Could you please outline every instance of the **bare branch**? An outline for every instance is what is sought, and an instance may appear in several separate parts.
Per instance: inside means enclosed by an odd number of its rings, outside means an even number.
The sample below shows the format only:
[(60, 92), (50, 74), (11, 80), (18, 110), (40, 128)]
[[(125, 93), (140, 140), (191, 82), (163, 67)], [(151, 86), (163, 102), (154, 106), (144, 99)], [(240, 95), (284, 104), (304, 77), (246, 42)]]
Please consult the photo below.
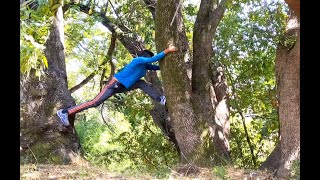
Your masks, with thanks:
[[(252, 156), (252, 160), (255, 166), (256, 166), (256, 161), (257, 157), (256, 159), (254, 152), (254, 148), (251, 142), (250, 136), (249, 136), (247, 128), (245, 122), (245, 118), (243, 114), (243, 112), (239, 106), (238, 103), (235, 103), (235, 107), (234, 107), (236, 112), (241, 116), (241, 120), (243, 125), (246, 136), (246, 139), (249, 146), (250, 151)], [(233, 79), (228, 70), (228, 68), (226, 68), (227, 75), (228, 74), (229, 74), (228, 78), (230, 79), (232, 89), (232, 93), (234, 97), (235, 97), (239, 96), (237, 95), (235, 85), (234, 87), (235, 81), (234, 83)]]
[(175, 16), (176, 16), (181, 4), (182, 0), (180, 0), (178, 6), (179, 7), (177, 7), (171, 22), (170, 25), (171, 27), (175, 18)]
[(70, 89), (69, 88), (70, 93), (72, 93), (79, 89), (87, 83), (92, 79), (93, 79), (93, 78), (96, 74), (96, 72), (94, 72), (92, 73), (82, 81), (78, 84)]
[(106, 69), (105, 67), (102, 71), (100, 79), (100, 90), (101, 92), (104, 84), (104, 79), (106, 71)]

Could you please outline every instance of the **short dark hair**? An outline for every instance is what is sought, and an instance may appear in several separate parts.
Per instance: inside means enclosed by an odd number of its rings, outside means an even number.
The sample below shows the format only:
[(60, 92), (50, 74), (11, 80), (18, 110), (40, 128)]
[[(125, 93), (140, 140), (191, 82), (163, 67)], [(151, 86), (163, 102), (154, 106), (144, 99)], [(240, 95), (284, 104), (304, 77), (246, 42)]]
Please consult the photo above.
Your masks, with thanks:
[(149, 57), (152, 57), (154, 56), (154, 52), (153, 54), (150, 50), (144, 50), (142, 51), (141, 51), (139, 56), (147, 57), (151, 56)]

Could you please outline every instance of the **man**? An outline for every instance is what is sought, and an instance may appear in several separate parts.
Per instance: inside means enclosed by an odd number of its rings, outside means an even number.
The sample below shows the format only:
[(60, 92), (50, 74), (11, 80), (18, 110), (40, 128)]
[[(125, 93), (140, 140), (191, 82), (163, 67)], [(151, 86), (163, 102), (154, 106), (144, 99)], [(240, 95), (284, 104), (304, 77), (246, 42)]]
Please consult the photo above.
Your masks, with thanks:
[(150, 63), (158, 61), (165, 57), (169, 53), (177, 51), (177, 48), (173, 46), (169, 46), (169, 47), (155, 56), (151, 51), (147, 50), (143, 50), (139, 57), (135, 58), (127, 65), (120, 71), (114, 75), (110, 81), (95, 98), (91, 100), (78, 105), (73, 106), (65, 109), (61, 109), (57, 111), (57, 115), (58, 115), (61, 121), (64, 126), (68, 126), (70, 125), (68, 117), (82, 111), (92, 107), (96, 107), (109, 98), (115, 94), (124, 92), (139, 88), (147, 94), (154, 100), (159, 102), (160, 104), (165, 105), (166, 100), (165, 96), (160, 94), (155, 87), (141, 79), (143, 77), (146, 75), (147, 70), (160, 70), (160, 66), (153, 65)]

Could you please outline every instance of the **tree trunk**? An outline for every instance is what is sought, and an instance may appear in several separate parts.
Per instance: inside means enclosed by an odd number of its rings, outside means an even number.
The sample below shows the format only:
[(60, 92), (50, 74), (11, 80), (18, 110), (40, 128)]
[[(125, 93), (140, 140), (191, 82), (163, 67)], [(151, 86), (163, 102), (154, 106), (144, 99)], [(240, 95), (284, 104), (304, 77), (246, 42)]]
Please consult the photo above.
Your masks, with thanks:
[(160, 0), (157, 2), (156, 13), (156, 40), (157, 50), (160, 51), (166, 48), (170, 44), (172, 44), (179, 48), (178, 52), (167, 55), (164, 59), (160, 61), (161, 74), (163, 79), (163, 83), (165, 94), (167, 98), (167, 105), (169, 112), (170, 119), (172, 122), (176, 138), (181, 151), (180, 156), (182, 164), (193, 164), (197, 166), (208, 166), (212, 165), (210, 158), (214, 151), (212, 142), (208, 140), (208, 130), (205, 130), (206, 122), (198, 120), (198, 117), (195, 117), (191, 101), (192, 93), (190, 76), (188, 76), (188, 68), (187, 64), (190, 62), (189, 49), (184, 26), (181, 10), (181, 6), (178, 7), (180, 0), (170, 0), (168, 1)]
[[(226, 104), (226, 97), (227, 89), (225, 77), (220, 67), (215, 67), (210, 70), (210, 63), (214, 54), (213, 53), (212, 42), (215, 31), (224, 14), (226, 0), (220, 2), (209, 0), (202, 0), (194, 27), (193, 46), (193, 58), (192, 81), (192, 86), (193, 98), (192, 100), (195, 116), (201, 124), (206, 124), (206, 130), (208, 127), (210, 132), (208, 137), (213, 143), (212, 150), (208, 149), (208, 156), (212, 156), (215, 164), (223, 164), (227, 161), (231, 161), (230, 153), (230, 149), (227, 137), (229, 133), (229, 110)], [(220, 96), (218, 98), (216, 93)]]
[(65, 164), (71, 162), (74, 155), (79, 153), (80, 145), (77, 135), (73, 126), (74, 117), (70, 119), (71, 127), (68, 129), (62, 126), (56, 112), (59, 108), (71, 106), (75, 104), (74, 100), (71, 96), (67, 86), (67, 77), (65, 63), (63, 28), (63, 19), (61, 6), (59, 7), (51, 27), (49, 37), (46, 43), (45, 55), (46, 55), (48, 62), (48, 69), (45, 70), (45, 75), (41, 76), (41, 80), (35, 76), (34, 70), (30, 71), (30, 76), (22, 75), (20, 77), (20, 132), (21, 130), (20, 144), (22, 149), (21, 154), (27, 162)]
[[(276, 54), (276, 69), (277, 89), (279, 105), (280, 134), (279, 148), (277, 148), (273, 151), (281, 151), (272, 153), (271, 154), (264, 163), (262, 167), (272, 170), (273, 166), (270, 164), (277, 164), (277, 177), (286, 178), (290, 177), (290, 172), (291, 166), (294, 160), (300, 160), (300, 23), (298, 18), (291, 12), (287, 26), (287, 37), (291, 36), (295, 41), (293, 45), (281, 44), (278, 48)], [(280, 154), (280, 158), (274, 159), (271, 155), (274, 154)]]
[(285, 0), (285, 1), (288, 5), (290, 9), (294, 11), (294, 12), (300, 20), (300, 0)]
[[(172, 122), (170, 119), (167, 107), (163, 106), (156, 102), (153, 108), (150, 112), (152, 116), (153, 120), (160, 128), (164, 134), (174, 145), (176, 149), (178, 154), (181, 154), (180, 149), (177, 141), (175, 135)], [(146, 76), (146, 80), (151, 83), (158, 88), (161, 92), (163, 95), (163, 86), (157, 75), (157, 73), (153, 71), (149, 71)], [(155, 23), (156, 15), (156, 5), (157, 1), (155, 0), (144, 0), (145, 4), (148, 8), (152, 15), (152, 16)]]
[(214, 118), (215, 126), (209, 128), (215, 128), (215, 132), (212, 132), (213, 136), (213, 140), (215, 147), (216, 151), (218, 154), (220, 159), (219, 160), (223, 164), (231, 162), (230, 147), (229, 143), (230, 129), (229, 113), (230, 113), (229, 109), (230, 109), (229, 105), (228, 88), (227, 80), (225, 75), (225, 71), (221, 65), (217, 64), (212, 66), (212, 71), (211, 80), (213, 85), (215, 96), (215, 105)]

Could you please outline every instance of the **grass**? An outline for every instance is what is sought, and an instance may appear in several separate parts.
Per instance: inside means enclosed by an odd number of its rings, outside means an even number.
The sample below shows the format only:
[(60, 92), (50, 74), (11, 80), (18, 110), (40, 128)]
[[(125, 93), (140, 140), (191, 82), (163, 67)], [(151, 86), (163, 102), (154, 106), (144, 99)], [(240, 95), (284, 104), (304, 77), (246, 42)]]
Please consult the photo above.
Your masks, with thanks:
[[(24, 165), (20, 165), (20, 179), (76, 179), (129, 179), (127, 180), (136, 179), (136, 177), (131, 177), (123, 174), (119, 174), (111, 172), (104, 171), (104, 170), (94, 166), (90, 165), (91, 166), (85, 165), (87, 166), (71, 165), (60, 165), (38, 164), (39, 165), (31, 164), (26, 164)], [(138, 179), (142, 179), (145, 177), (138, 177)]]
[[(116, 179), (129, 180), (137, 179), (140, 180), (153, 180), (158, 178), (153, 177), (146, 172), (145, 174), (111, 172), (83, 161), (81, 163), (77, 162), (69, 165), (38, 164), (20, 164), (20, 179), (24, 180), (35, 179), (82, 179), (80, 180), (89, 179), (111, 179), (118, 180)], [(276, 178), (273, 178), (270, 173), (254, 170), (246, 170), (240, 169), (230, 166), (224, 166), (220, 167), (216, 167), (212, 169), (202, 168), (200, 169), (199, 173), (191, 175), (186, 175), (177, 173), (173, 168), (169, 175), (164, 179), (173, 180), (237, 180), (250, 179), (254, 180), (261, 179), (269, 179), (276, 180)]]

